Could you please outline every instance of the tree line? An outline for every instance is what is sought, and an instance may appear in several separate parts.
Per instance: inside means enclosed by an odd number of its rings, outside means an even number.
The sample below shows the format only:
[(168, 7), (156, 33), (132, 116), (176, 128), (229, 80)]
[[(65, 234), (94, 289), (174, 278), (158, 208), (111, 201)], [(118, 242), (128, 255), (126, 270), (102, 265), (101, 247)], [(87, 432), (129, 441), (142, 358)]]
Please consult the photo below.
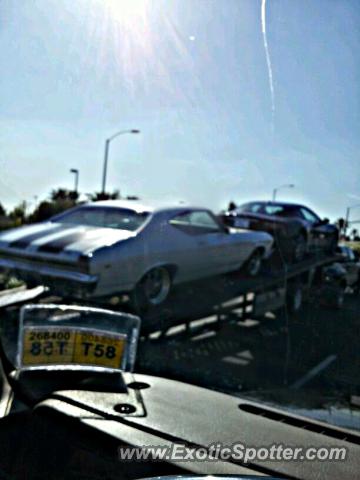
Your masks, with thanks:
[[(21, 202), (10, 211), (6, 211), (5, 207), (0, 202), (0, 229), (12, 228), (26, 224), (39, 222), (47, 220), (53, 216), (84, 202), (79, 200), (79, 195), (77, 192), (62, 188), (51, 190), (49, 198), (38, 203), (32, 212), (28, 212), (28, 205), (26, 201)], [(115, 191), (112, 193), (103, 193), (99, 192), (91, 193), (86, 195), (88, 201), (96, 201), (112, 199), (120, 199), (120, 191)]]

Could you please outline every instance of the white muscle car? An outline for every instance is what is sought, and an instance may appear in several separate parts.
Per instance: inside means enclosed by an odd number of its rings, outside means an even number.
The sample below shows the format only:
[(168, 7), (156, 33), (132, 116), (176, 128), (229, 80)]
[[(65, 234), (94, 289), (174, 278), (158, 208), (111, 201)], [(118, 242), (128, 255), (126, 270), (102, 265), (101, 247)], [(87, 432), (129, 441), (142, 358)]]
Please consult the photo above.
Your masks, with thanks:
[(262, 260), (270, 255), (273, 241), (269, 233), (230, 229), (222, 225), (214, 214), (207, 209), (181, 206), (162, 208), (157, 208), (141, 205), (135, 201), (101, 201), (76, 207), (45, 222), (19, 228), (0, 234), (0, 268), (11, 271), (27, 282), (48, 285), (63, 296), (78, 298), (93, 298), (131, 292), (141, 302), (149, 306), (161, 304), (167, 297), (172, 285), (237, 270), (244, 266), (248, 275), (254, 276), (259, 272)]

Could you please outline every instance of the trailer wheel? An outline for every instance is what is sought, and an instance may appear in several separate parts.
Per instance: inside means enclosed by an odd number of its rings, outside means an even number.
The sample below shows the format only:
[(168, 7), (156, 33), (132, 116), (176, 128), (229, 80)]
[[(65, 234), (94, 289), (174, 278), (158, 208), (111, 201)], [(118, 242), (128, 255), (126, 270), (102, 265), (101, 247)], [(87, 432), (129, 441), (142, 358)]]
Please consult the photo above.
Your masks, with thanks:
[(303, 289), (301, 283), (299, 282), (300, 283), (296, 283), (288, 288), (287, 295), (287, 306), (288, 310), (292, 313), (296, 313), (300, 311), (302, 307), (303, 303)]

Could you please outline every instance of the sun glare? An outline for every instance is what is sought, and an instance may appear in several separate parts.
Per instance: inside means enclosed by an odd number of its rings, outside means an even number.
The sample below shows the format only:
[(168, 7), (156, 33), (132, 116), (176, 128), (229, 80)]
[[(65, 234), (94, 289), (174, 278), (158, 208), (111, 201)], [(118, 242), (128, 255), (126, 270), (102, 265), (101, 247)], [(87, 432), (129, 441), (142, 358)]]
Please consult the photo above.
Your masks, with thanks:
[(109, 14), (114, 20), (122, 23), (126, 23), (133, 20), (137, 17), (145, 16), (149, 0), (105, 0), (104, 2)]
[(188, 50), (187, 43), (196, 41), (194, 35), (184, 36), (178, 29), (166, 9), (162, 8), (163, 2), (151, 0), (93, 0), (95, 8), (91, 17), (92, 21), (89, 28), (96, 40), (98, 47), (96, 57), (91, 59), (99, 76), (106, 74), (107, 82), (112, 85), (121, 84), (131, 96), (138, 96), (140, 92), (151, 93), (155, 85), (159, 85), (163, 92), (171, 94), (171, 98), (188, 100), (188, 95), (178, 88), (176, 77), (172, 76), (172, 68), (178, 69), (180, 64), (182, 69), (188, 71), (193, 81), (197, 83), (197, 92), (201, 90), (200, 82), (194, 76), (193, 60)]

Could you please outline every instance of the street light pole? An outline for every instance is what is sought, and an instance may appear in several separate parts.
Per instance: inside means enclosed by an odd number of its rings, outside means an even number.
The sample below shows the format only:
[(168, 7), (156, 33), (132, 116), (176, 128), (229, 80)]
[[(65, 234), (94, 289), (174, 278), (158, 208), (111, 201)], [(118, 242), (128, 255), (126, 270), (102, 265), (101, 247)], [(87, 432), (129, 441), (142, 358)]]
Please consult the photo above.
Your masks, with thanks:
[(77, 169), (70, 169), (70, 172), (74, 174), (75, 176), (74, 191), (77, 195), (78, 191), (79, 174), (79, 170)]
[(274, 202), (276, 199), (276, 195), (278, 190), (284, 188), (294, 188), (295, 185), (291, 184), (285, 184), (273, 189), (272, 201)]
[(106, 139), (105, 144), (104, 163), (103, 170), (102, 187), (102, 191), (103, 195), (105, 193), (106, 183), (107, 170), (108, 160), (108, 155), (109, 149), (110, 139)]
[(109, 148), (110, 144), (111, 141), (118, 136), (125, 134), (136, 134), (140, 133), (140, 130), (135, 129), (131, 129), (131, 130), (120, 131), (116, 133), (107, 139), (106, 139), (105, 143), (104, 158), (103, 172), (102, 181), (102, 194), (105, 194), (106, 188), (107, 169), (108, 165)]

